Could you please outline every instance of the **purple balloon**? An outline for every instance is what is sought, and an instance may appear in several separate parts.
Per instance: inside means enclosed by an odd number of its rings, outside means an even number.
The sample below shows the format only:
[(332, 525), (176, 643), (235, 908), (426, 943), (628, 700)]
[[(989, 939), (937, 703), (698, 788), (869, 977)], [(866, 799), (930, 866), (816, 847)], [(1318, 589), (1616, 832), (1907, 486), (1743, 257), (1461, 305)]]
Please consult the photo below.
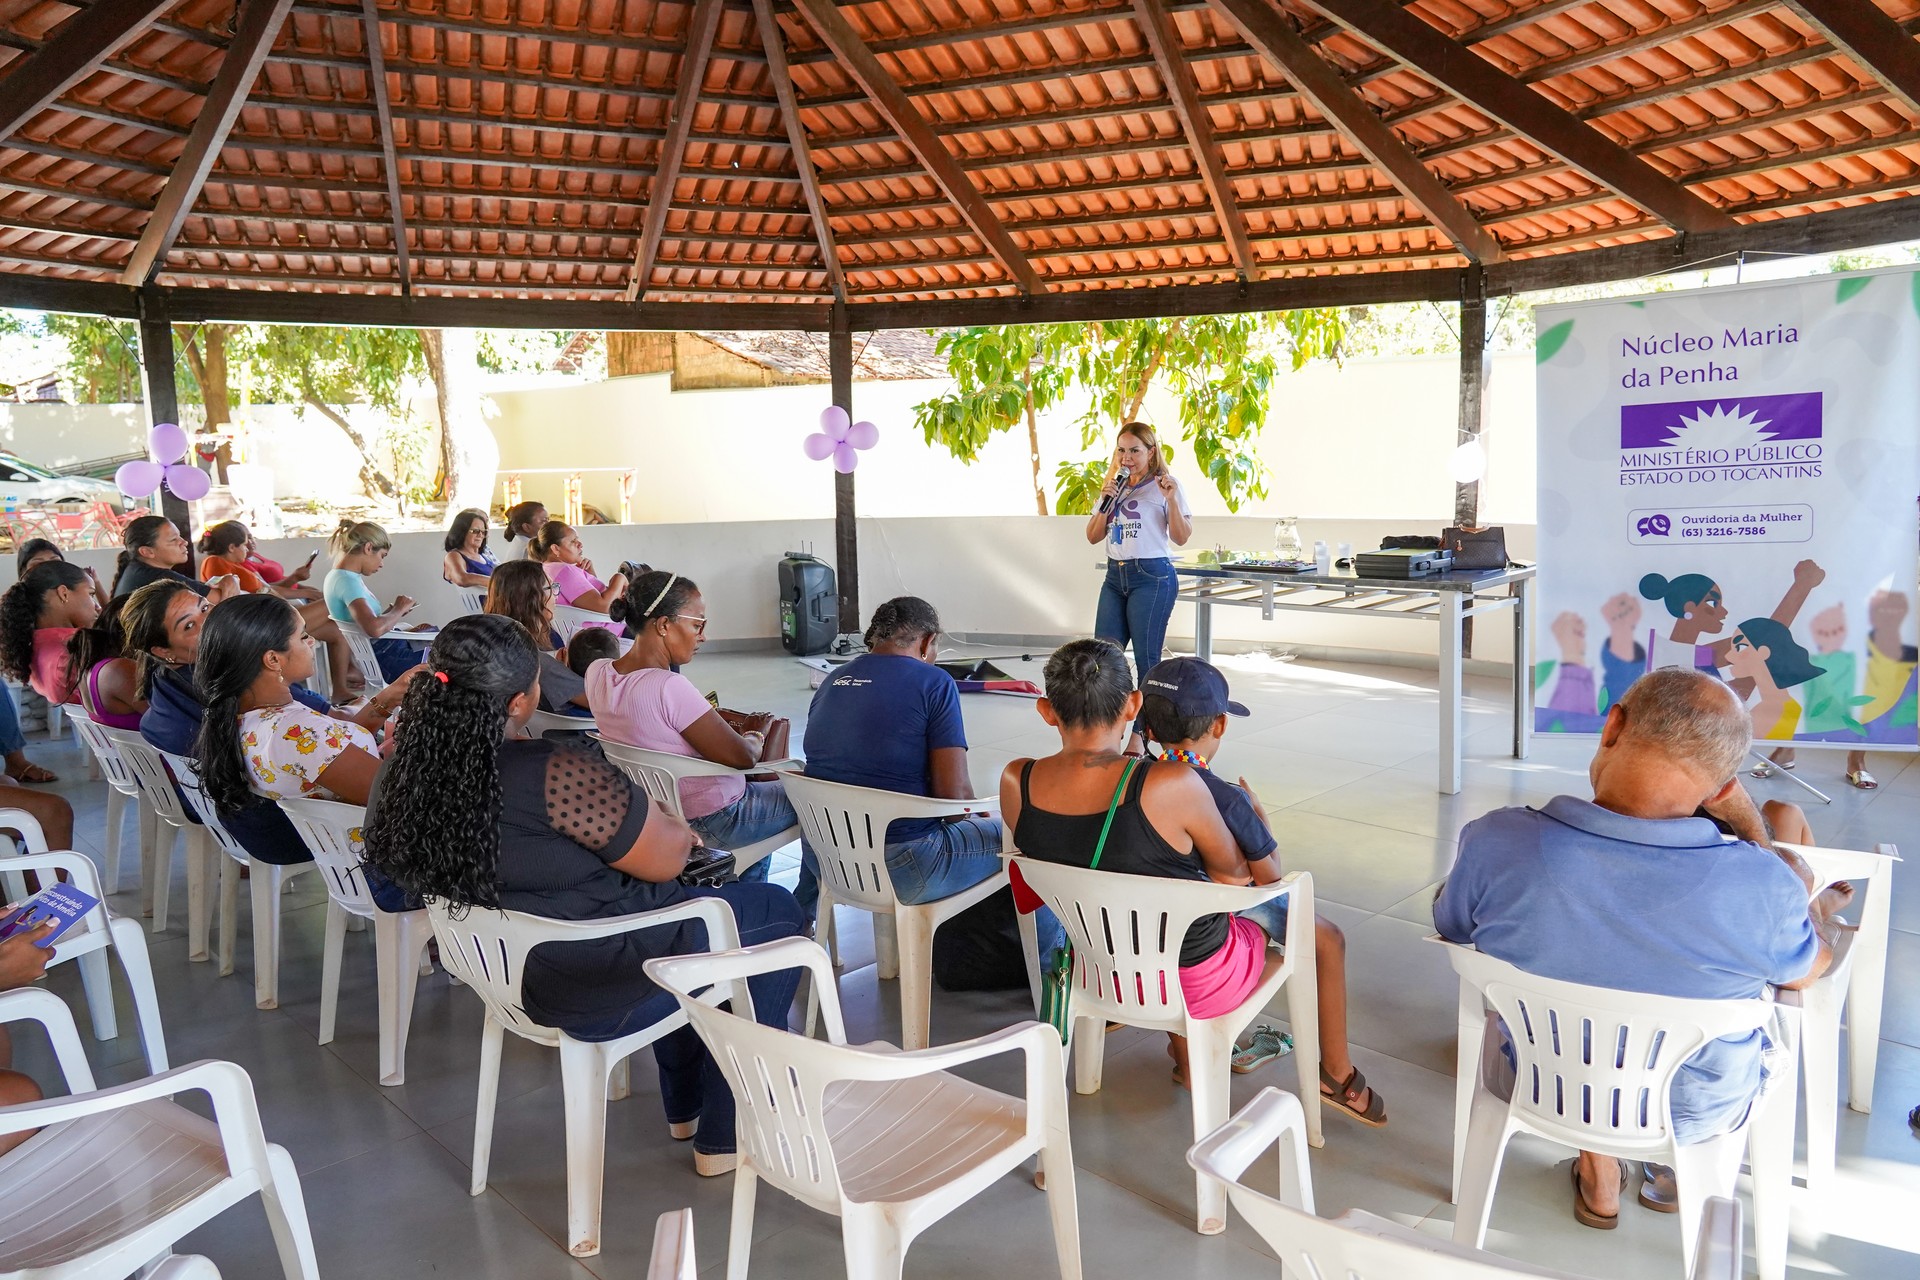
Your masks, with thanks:
[(850, 426), (845, 442), (860, 450), (872, 449), (877, 443), (879, 435), (877, 426), (869, 421), (859, 421)]
[(178, 461), (187, 451), (189, 440), (186, 431), (176, 423), (164, 422), (153, 425), (148, 437), (150, 452), (155, 460), (163, 464)]
[(852, 446), (843, 441), (835, 445), (832, 457), (834, 466), (837, 471), (844, 474), (853, 472), (857, 466), (858, 454)]
[(165, 468), (165, 486), (176, 496), (187, 501), (195, 501), (204, 497), (210, 489), (211, 481), (207, 473), (190, 464), (176, 463)]
[(115, 473), (115, 483), (122, 493), (132, 497), (142, 497), (153, 493), (160, 485), (164, 470), (161, 464), (147, 460), (137, 460), (122, 464)]
[(811, 433), (804, 439), (803, 448), (808, 458), (817, 461), (825, 460), (832, 456), (837, 442), (824, 433)]
[(845, 409), (836, 405), (831, 405), (821, 413), (819, 422), (822, 432), (836, 443), (846, 439), (850, 426), (850, 417)]

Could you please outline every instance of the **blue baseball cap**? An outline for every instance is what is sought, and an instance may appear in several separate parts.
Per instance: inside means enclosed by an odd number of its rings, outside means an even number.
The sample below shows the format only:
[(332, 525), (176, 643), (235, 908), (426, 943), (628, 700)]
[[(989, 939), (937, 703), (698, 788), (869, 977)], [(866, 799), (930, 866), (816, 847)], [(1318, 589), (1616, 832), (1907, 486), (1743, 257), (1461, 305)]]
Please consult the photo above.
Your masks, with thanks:
[(1181, 657), (1162, 661), (1149, 671), (1139, 687), (1144, 695), (1159, 695), (1171, 702), (1176, 713), (1183, 717), (1217, 716), (1223, 713), (1241, 717), (1251, 715), (1247, 707), (1230, 699), (1227, 681), (1217, 668), (1197, 658)]

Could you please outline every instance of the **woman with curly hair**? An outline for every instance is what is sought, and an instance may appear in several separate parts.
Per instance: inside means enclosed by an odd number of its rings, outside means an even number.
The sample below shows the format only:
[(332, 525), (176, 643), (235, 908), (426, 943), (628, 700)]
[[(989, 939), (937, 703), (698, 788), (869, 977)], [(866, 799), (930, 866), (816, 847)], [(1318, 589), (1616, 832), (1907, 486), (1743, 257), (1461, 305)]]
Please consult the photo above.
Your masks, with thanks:
[[(589, 667), (586, 678), (588, 696), (601, 736), (613, 741), (749, 770), (760, 761), (764, 745), (760, 733), (738, 734), (680, 671), (704, 643), (707, 609), (696, 583), (671, 572), (650, 571), (637, 577), (611, 606), (611, 618), (626, 625), (634, 643), (625, 656)], [(728, 776), (685, 779), (679, 787), (685, 816), (703, 841), (730, 850), (766, 839), (797, 824), (796, 814), (779, 781), (750, 781)], [(770, 859), (761, 859), (742, 878), (762, 880), (768, 875)]]
[(485, 588), (498, 563), (487, 548), (489, 522), (486, 512), (476, 509), (466, 509), (454, 515), (444, 540), (443, 578), (458, 588)]
[(312, 709), (295, 696), (294, 687), (315, 673), (314, 644), (299, 613), (286, 601), (272, 595), (242, 596), (211, 609), (202, 633), (193, 677), (204, 710), (195, 751), (207, 795), (224, 811), (242, 811), (274, 799), (312, 797), (365, 805), (380, 751), (374, 733), (398, 705), (412, 674), (395, 682), (344, 719)]
[[(537, 653), (523, 625), (503, 616), (484, 614), (458, 618), (441, 631), (402, 705), (393, 754), (377, 778), (364, 831), (367, 859), (375, 869), (414, 894), (443, 900), (456, 911), (479, 907), (574, 921), (600, 920), (659, 909), (695, 896), (720, 897), (731, 907), (745, 946), (796, 935), (805, 928), (802, 913), (786, 890), (762, 883), (688, 887), (677, 880), (698, 842), (684, 823), (659, 809), (587, 739), (527, 739), (519, 736), (540, 698)], [(523, 1006), (533, 1020), (590, 1042), (617, 1039), (674, 1014), (676, 1002), (647, 979), (641, 966), (650, 958), (706, 949), (705, 925), (689, 922), (591, 940), (542, 944), (526, 958)], [(736, 1167), (733, 1092), (691, 1028), (683, 1026), (654, 1044), (669, 1129), (676, 1139), (694, 1138), (696, 1172), (707, 1177)], [(784, 1029), (799, 977), (795, 970), (750, 979), (755, 1016), (766, 1025)]]
[(565, 651), (552, 624), (556, 588), (536, 561), (521, 560), (500, 564), (491, 576), (483, 612), (508, 618), (524, 628), (539, 655), (540, 681), (540, 709), (552, 713), (590, 715), (584, 680), (571, 669), (564, 657)]
[[(88, 577), (79, 567), (62, 561), (43, 562), (0, 596), (0, 665), (11, 679), (26, 683), (55, 706), (74, 701), (78, 680), (70, 645), (82, 631), (93, 628), (101, 609), (90, 588)], [(84, 643), (86, 656), (93, 656), (90, 641)]]

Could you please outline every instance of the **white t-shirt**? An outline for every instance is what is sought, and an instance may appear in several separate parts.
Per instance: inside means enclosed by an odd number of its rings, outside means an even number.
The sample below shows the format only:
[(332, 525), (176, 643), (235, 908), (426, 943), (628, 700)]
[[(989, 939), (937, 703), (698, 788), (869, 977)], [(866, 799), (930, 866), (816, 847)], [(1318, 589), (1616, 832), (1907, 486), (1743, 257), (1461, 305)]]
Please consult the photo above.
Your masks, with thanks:
[[(1106, 547), (1109, 559), (1133, 560), (1170, 558), (1172, 554), (1168, 497), (1154, 478), (1123, 491), (1117, 500), (1109, 522)], [(1176, 488), (1178, 507), (1182, 515), (1190, 519), (1191, 512), (1183, 491)]]

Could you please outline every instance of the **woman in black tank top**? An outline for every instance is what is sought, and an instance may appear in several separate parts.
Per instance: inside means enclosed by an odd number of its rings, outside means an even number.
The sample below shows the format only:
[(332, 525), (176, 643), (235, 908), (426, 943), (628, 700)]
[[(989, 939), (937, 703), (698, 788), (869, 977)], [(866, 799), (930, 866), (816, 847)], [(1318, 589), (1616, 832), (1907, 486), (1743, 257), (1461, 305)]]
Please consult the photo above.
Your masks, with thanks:
[[(1037, 706), (1042, 717), (1060, 733), (1061, 751), (1040, 759), (1014, 760), (1003, 773), (1000, 795), (1003, 818), (1023, 856), (1082, 867), (1089, 865), (1110, 802), (1129, 759), (1121, 752), (1142, 704), (1120, 649), (1109, 640), (1074, 641), (1055, 652), (1044, 672), (1046, 695)], [(1101, 871), (1247, 885), (1253, 876), (1202, 779), (1185, 765), (1139, 762), (1116, 811), (1099, 864)], [(1211, 959), (1228, 940), (1228, 917), (1216, 914), (1194, 922), (1183, 941), (1180, 962), (1185, 969)], [(1184, 1080), (1185, 1057), (1183, 1037), (1173, 1037), (1172, 1051)]]

